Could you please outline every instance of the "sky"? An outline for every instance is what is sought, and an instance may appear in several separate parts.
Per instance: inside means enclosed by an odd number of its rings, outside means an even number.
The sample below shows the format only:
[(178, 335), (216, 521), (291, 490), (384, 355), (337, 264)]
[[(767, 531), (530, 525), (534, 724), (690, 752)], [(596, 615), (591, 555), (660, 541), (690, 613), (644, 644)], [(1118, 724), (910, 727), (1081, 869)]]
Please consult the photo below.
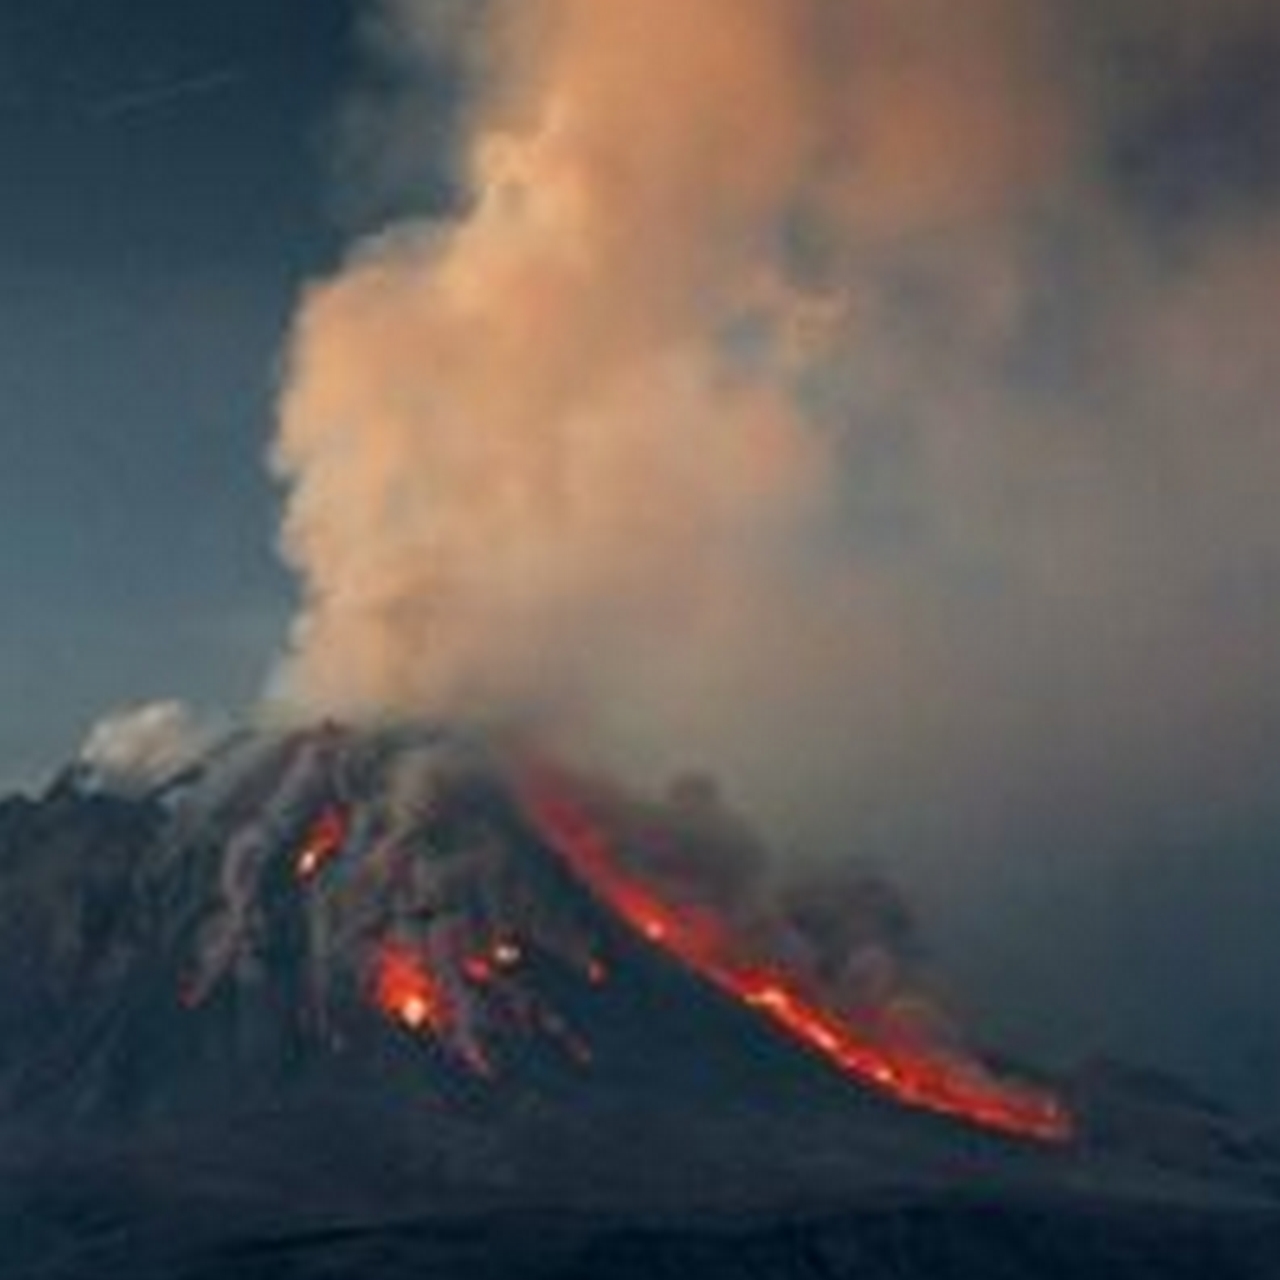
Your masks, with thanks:
[(333, 150), (327, 141), (351, 55), (351, 11), (338, 0), (8, 0), (0, 9), (0, 591), (5, 620), (0, 649), (0, 778), (30, 779), (65, 759), (103, 708), (176, 693), (200, 705), (239, 706), (255, 697), (289, 610), (290, 584), (274, 553), (277, 500), (264, 467), (282, 339), (300, 283), (333, 261), (346, 215), (332, 198)]
[[(951, 949), (973, 990), (994, 990), (1050, 1043), (1054, 1008), (1076, 1042), (1100, 982), (1113, 989), (1093, 1032), (1186, 1063), (1211, 1039), (1280, 1107), (1280, 1023), (1265, 1018), (1280, 748), (1280, 329), (1280, 16), (1271, 0), (975, 0), (966, 8), (934, 0), (531, 0), (491, 60), (475, 59), (475, 0), (4, 0), (0, 34), (0, 779), (38, 780), (111, 709), (170, 696), (230, 714), (253, 703), (287, 651), (291, 676), (318, 703), (573, 699), (597, 736), (650, 730), (665, 763), (682, 748), (724, 767), (757, 799), (788, 790), (818, 840), (852, 817), (868, 847), (919, 871), (925, 907), (951, 913)], [(1167, 973), (1193, 970), (1212, 1019), (1180, 1017)], [(471, 157), (475, 198), (457, 201), (458, 155)], [(458, 212), (455, 235), (420, 215)]]

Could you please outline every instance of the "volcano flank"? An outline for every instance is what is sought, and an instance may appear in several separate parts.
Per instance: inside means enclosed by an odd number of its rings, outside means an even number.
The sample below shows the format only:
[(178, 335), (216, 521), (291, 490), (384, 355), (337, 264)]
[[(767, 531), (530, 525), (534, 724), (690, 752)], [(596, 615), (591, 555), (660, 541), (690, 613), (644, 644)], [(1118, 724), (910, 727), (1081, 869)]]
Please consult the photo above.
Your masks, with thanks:
[[(1119, 1276), (1137, 1274), (1164, 1249), (1156, 1222), (1177, 1221), (1192, 1252), (1239, 1238), (1244, 1258), (1273, 1260), (1276, 1161), (1223, 1113), (1158, 1078), (1104, 1069), (1055, 1078), (978, 1053), (935, 1005), (908, 905), (882, 877), (846, 866), (789, 878), (706, 777), (683, 778), (659, 801), (507, 748), (420, 727), (355, 732), (332, 724), (292, 734), (239, 734), (173, 773), (128, 791), (81, 761), (38, 800), (15, 798), (0, 806), (0, 1091), (8, 1153), (0, 1172), (0, 1226), (13, 1231), (15, 1275), (146, 1275), (154, 1275), (471, 1274), (570, 1274), (594, 1248), (613, 1259), (592, 1275), (628, 1274), (655, 1250), (734, 1260), (740, 1248), (773, 1256), (773, 1228), (856, 1242), (873, 1274), (979, 1274), (873, 1269), (904, 1214), (936, 1214), (954, 1249), (996, 1259), (1032, 1221), (1059, 1269), (1010, 1274), (1084, 1275), (1091, 1248), (1055, 1244), (1062, 1221), (1084, 1214)], [(760, 1275), (854, 1274), (804, 1270), (785, 1248)]]

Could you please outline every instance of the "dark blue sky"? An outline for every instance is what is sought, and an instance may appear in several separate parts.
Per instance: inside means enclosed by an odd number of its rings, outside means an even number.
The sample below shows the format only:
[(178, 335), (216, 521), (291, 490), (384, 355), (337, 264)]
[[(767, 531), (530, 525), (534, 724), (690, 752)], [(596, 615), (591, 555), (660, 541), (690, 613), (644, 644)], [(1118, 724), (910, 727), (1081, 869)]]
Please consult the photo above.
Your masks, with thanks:
[(168, 694), (231, 706), (253, 697), (285, 624), (291, 588), (273, 553), (276, 502), (264, 469), (277, 358), (301, 281), (334, 262), (341, 239), (332, 210), (331, 138), (352, 51), (350, 6), (333, 0), (8, 0), (0, 9), (0, 427), (0, 592), (5, 618), (0, 647), (0, 779), (42, 769), (72, 750), (85, 724), (112, 705)]

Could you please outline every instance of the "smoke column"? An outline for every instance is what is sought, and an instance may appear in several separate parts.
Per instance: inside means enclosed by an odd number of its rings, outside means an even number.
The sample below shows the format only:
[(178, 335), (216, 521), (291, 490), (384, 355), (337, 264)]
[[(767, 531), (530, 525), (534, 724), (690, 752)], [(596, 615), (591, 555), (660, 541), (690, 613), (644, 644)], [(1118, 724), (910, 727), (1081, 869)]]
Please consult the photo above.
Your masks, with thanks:
[[(308, 590), (287, 682), (305, 701), (339, 710), (548, 719), (563, 729), (721, 754), (760, 713), (817, 711), (849, 673), (876, 664), (859, 635), (866, 588), (839, 526), (849, 409), (840, 370), (863, 325), (857, 261), (877, 241), (1003, 224), (1053, 181), (1061, 142), (1053, 108), (1037, 87), (1044, 32), (1021, 4), (984, 0), (959, 24), (942, 4), (833, 6), (823, 0), (682, 0), (647, 6), (580, 0), (489, 7), (465, 159), (471, 199), (455, 220), (404, 224), (361, 246), (339, 278), (313, 291), (299, 321), (282, 417), (278, 464), (293, 484), (285, 545)], [(403, 41), (438, 32), (440, 6), (395, 6), (383, 15)]]
[[(850, 0), (492, 0), (491, 4), (385, 3), (371, 8), (384, 61), (414, 104), (413, 69), (454, 57), (471, 83), (458, 150), (464, 196), (450, 217), (407, 218), (359, 243), (340, 272), (305, 296), (289, 357), (275, 462), (290, 488), (284, 545), (305, 593), (281, 686), (302, 706), (365, 716), (412, 713), (529, 725), (627, 764), (714, 767), (771, 818), (833, 823), (904, 846), (991, 844), (1045, 809), (1111, 824), (1119, 807), (1153, 815), (1211, 788), (1223, 804), (1257, 792), (1259, 744), (1280, 740), (1274, 610), (1252, 588), (1280, 558), (1280, 445), (1264, 427), (1277, 401), (1280, 340), (1266, 318), (1280, 270), (1275, 214), (1256, 189), (1203, 173), (1203, 208), (1161, 197), (1161, 159), (1235, 75), (1234, 51), (1275, 38), (1277, 21), (1262, 4), (1137, 6), (1123, 15), (1014, 0)], [(388, 126), (401, 173), (439, 149), (439, 122), (398, 110)], [(1161, 76), (1119, 75), (1136, 49)]]

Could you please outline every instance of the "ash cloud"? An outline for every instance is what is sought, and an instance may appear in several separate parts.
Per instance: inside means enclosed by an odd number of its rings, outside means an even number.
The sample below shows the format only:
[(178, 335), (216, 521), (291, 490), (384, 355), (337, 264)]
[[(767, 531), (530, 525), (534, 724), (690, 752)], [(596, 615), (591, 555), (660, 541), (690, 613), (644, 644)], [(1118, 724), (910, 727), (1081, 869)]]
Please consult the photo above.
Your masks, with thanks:
[(166, 700), (123, 709), (108, 715), (92, 727), (80, 751), (77, 763), (85, 783), (111, 793), (127, 796), (142, 795), (172, 778), (202, 759), (220, 735), (221, 730), (183, 702)]
[[(298, 322), (276, 461), (293, 483), (285, 545), (309, 588), (290, 679), (304, 698), (345, 710), (414, 708), (548, 719), (571, 728), (672, 741), (718, 756), (742, 726), (720, 721), (776, 686), (780, 710), (808, 700), (811, 674), (846, 666), (859, 649), (867, 579), (844, 541), (845, 476), (856, 452), (844, 366), (887, 283), (862, 280), (884, 253), (911, 260), (940, 234), (984, 245), (1060, 179), (1064, 131), (1055, 102), (1041, 101), (1048, 35), (1024, 7), (991, 0), (964, 23), (936, 4), (914, 28), (888, 3), (835, 14), (823, 3), (704, 1), (645, 14), (579, 3), (491, 7), (488, 51), (468, 143), (472, 200), (453, 222), (404, 223), (362, 246), (339, 278), (313, 291)], [(423, 31), (420, 6), (396, 6), (383, 14), (410, 47)], [(999, 325), (1006, 285), (982, 283), (983, 328)], [(1015, 120), (1005, 104), (1026, 98), (1036, 107)], [(846, 52), (860, 52), (850, 93)]]
[[(1027, 863), (1095, 868), (1188, 831), (1203, 839), (1268, 818), (1280, 729), (1280, 329), (1280, 206), (1261, 146), (1275, 86), (1267, 78), (1222, 108), (1237, 52), (1280, 38), (1273, 5), (1191, 1), (1177, 6), (873, 0), (670, 0), (641, 5), (582, 0), (376, 6), (382, 73), (422, 100), (414, 69), (454, 57), (471, 84), (458, 150), (466, 195), (451, 216), (407, 217), (356, 246), (343, 269), (304, 298), (288, 363), (274, 464), (289, 486), (285, 548), (306, 598), (279, 686), (303, 706), (376, 717), (414, 711), (525, 726), (642, 774), (706, 763), (795, 847), (870, 847), (918, 867), (950, 899), (989, 919), (991, 891)], [(400, 107), (385, 117), (387, 173), (425, 172), (439, 133)]]

